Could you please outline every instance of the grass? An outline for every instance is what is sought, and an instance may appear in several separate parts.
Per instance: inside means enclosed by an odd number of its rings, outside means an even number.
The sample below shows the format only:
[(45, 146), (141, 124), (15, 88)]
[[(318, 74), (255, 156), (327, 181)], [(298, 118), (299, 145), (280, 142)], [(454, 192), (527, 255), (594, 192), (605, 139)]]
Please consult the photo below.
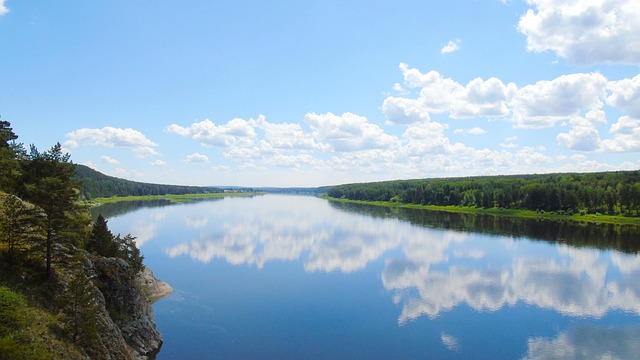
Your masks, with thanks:
[(585, 214), (586, 215), (574, 214), (561, 214), (553, 212), (539, 212), (528, 210), (509, 209), (499, 208), (481, 208), (465, 206), (446, 206), (426, 205), (410, 204), (394, 202), (376, 201), (367, 201), (340, 199), (324, 196), (323, 198), (333, 201), (381, 206), (418, 209), (459, 213), (524, 218), (538, 219), (561, 220), (609, 224), (625, 224), (640, 225), (640, 217), (632, 217), (620, 215)]
[(27, 359), (31, 360), (63, 358), (80, 358), (84, 357), (74, 345), (61, 338), (62, 331), (59, 316), (50, 313), (41, 308), (29, 305), (24, 296), (4, 286), (0, 286), (0, 359)]
[(91, 201), (92, 204), (99, 205), (107, 203), (127, 201), (152, 200), (170, 200), (172, 203), (189, 202), (200, 200), (227, 197), (243, 197), (259, 195), (263, 193), (245, 192), (226, 192), (224, 193), (191, 194), (171, 195), (172, 194), (164, 195), (156, 195), (134, 196), (117, 196), (106, 198), (97, 198)]

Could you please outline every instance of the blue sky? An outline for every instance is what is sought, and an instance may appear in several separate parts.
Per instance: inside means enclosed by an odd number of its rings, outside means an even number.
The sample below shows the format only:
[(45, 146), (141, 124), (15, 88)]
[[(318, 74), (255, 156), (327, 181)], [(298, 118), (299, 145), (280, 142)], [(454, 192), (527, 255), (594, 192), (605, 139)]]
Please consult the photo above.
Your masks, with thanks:
[(635, 0), (326, 1), (70, 1), (0, 0), (0, 116), (11, 123), (21, 142), (45, 149), (60, 141), (75, 163), (86, 164), (106, 174), (139, 181), (190, 185), (311, 186), (393, 179), (510, 174), (640, 169), (640, 4)]

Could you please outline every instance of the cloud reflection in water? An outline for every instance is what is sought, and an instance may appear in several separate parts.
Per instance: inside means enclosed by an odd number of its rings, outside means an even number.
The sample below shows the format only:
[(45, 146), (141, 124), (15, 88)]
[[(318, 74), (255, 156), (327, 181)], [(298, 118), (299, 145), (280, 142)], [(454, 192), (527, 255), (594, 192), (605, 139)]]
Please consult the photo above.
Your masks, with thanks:
[(492, 311), (521, 302), (572, 316), (600, 317), (612, 310), (622, 310), (640, 314), (640, 259), (634, 255), (539, 242), (517, 241), (508, 237), (442, 230), (421, 227), (393, 218), (341, 212), (326, 206), (287, 206), (246, 211), (246, 203), (235, 207), (233, 201), (214, 209), (190, 223), (192, 228), (199, 227), (198, 237), (164, 249), (170, 258), (185, 255), (206, 264), (213, 259), (223, 259), (232, 264), (254, 265), (259, 268), (272, 261), (303, 261), (305, 271), (314, 271), (351, 273), (362, 269), (374, 261), (383, 260), (382, 284), (402, 310), (397, 320), (401, 324), (425, 316), (433, 318), (464, 303), (476, 311)]

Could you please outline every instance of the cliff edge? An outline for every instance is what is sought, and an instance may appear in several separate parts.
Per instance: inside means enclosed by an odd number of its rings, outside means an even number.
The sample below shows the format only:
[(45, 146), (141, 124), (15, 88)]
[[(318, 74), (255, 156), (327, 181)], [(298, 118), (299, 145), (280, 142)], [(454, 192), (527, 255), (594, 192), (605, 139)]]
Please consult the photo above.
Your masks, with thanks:
[(83, 313), (72, 314), (71, 318), (78, 318), (75, 330), (78, 334), (76, 342), (81, 343), (84, 351), (90, 359), (153, 359), (160, 350), (163, 340), (155, 325), (152, 302), (171, 293), (171, 286), (157, 279), (149, 269), (136, 273), (127, 262), (119, 258), (108, 258), (94, 255), (82, 250), (59, 249), (61, 255), (75, 253), (73, 256), (67, 255), (67, 266), (60, 267), (57, 276), (60, 291), (58, 299), (65, 302), (68, 314), (68, 306), (87, 299), (82, 305), (84, 309), (91, 309), (94, 315)]

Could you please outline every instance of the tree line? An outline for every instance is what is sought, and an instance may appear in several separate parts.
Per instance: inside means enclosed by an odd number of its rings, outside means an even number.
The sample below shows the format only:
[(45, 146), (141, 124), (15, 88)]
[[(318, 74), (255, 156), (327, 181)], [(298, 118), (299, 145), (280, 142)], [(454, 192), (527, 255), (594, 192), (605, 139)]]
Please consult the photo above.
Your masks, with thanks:
[(350, 184), (335, 186), (327, 191), (327, 195), (334, 198), (343, 198), (353, 200), (396, 202), (411, 204), (447, 206), (466, 206), (487, 208), (523, 209), (537, 211), (550, 211), (573, 214), (578, 212), (583, 213), (619, 214), (638, 216), (640, 211), (640, 171), (617, 171), (613, 172), (519, 175), (403, 180), (368, 183)]
[(213, 187), (175, 185), (157, 184), (131, 181), (106, 175), (83, 165), (76, 165), (74, 178), (82, 183), (79, 188), (81, 198), (88, 200), (96, 198), (103, 198), (115, 196), (135, 196), (162, 195), (173, 194), (171, 195), (214, 193), (220, 193), (225, 190)]

